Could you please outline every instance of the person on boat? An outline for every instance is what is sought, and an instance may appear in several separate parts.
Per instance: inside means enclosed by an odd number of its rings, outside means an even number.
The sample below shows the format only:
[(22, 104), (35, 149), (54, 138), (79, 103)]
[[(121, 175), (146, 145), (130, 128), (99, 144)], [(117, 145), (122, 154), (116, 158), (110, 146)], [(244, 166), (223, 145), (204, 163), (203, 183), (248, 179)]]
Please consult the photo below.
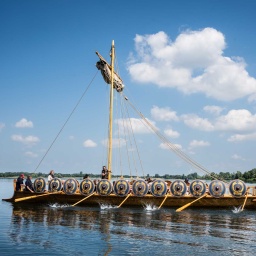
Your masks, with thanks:
[(24, 186), (23, 182), (24, 180), (24, 174), (19, 174), (21, 175), (17, 178), (16, 185), (16, 191), (21, 191)]
[(190, 183), (188, 178), (184, 178), (186, 179), (184, 181), (187, 187), (187, 191), (186, 194), (189, 194), (189, 189)]
[(48, 182), (50, 182), (54, 177), (54, 170), (51, 170), (48, 176)]
[(188, 187), (190, 184), (188, 178), (187, 179), (186, 177), (184, 181)]
[(148, 194), (152, 193), (150, 192), (151, 190), (151, 186), (153, 181), (149, 176), (145, 181), (147, 182), (148, 190)]
[(87, 174), (85, 174), (83, 178), (84, 179), (89, 179), (89, 175)]
[(31, 191), (29, 192), (34, 193), (34, 191), (33, 184), (31, 178), (32, 180), (32, 176), (30, 175), (28, 175), (25, 183), (25, 191)]
[(101, 174), (101, 178), (104, 179), (108, 179), (108, 171), (106, 167), (107, 166), (103, 166), (102, 173)]

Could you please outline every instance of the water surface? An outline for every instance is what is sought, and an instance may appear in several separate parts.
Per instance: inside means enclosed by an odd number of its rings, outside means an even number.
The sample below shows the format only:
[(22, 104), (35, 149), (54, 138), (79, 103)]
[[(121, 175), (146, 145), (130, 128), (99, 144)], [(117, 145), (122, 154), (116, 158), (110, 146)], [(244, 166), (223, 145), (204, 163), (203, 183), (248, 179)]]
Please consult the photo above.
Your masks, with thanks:
[[(0, 201), (0, 212), (0, 255), (130, 255), (204, 255), (255, 255), (256, 247), (256, 217), (255, 210), (246, 210), (236, 214), (230, 209), (201, 210), (188, 208), (180, 213), (176, 213), (175, 209), (162, 207), (159, 211), (151, 207), (131, 208), (123, 207), (119, 208), (109, 207), (72, 207), (65, 205), (38, 205), (26, 203), (11, 203)], [(11, 197), (13, 188), (12, 180), (0, 179), (0, 192), (1, 198)]]

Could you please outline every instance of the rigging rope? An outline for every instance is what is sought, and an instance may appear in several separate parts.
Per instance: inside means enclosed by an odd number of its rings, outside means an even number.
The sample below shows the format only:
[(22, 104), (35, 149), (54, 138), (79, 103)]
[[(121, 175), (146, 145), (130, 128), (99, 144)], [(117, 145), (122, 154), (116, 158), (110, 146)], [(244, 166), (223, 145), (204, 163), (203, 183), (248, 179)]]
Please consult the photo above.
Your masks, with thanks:
[(66, 120), (61, 128), (52, 142), (44, 155), (38, 164), (33, 173), (36, 173), (37, 170), (48, 153), (54, 144), (61, 133), (71, 117), (82, 100), (88, 90), (95, 78), (98, 73), (98, 70), (97, 70), (91, 81), (89, 83), (82, 95), (73, 109)]
[[(131, 103), (125, 95), (123, 95), (129, 104), (133, 109), (151, 129), (159, 138), (162, 141), (168, 146), (168, 148), (172, 150), (177, 155), (185, 161), (193, 166), (199, 170), (200, 170), (206, 173), (211, 177), (215, 179), (221, 180), (221, 179), (216, 176), (212, 175), (208, 170), (198, 163), (192, 159), (182, 151), (175, 145), (173, 144), (164, 137), (166, 136), (163, 135), (149, 122), (141, 112), (137, 110), (135, 106)], [(224, 182), (228, 184), (228, 182), (224, 180), (222, 180)]]
[[(144, 169), (142, 163), (138, 148), (135, 138), (133, 128), (131, 121), (131, 120), (128, 109), (126, 102), (129, 99), (126, 97), (124, 97), (125, 101), (125, 107), (127, 115), (128, 118), (127, 118), (129, 121), (130, 128), (134, 143), (135, 144), (136, 150), (139, 160), (143, 175), (144, 178), (145, 176)], [(135, 163), (134, 155), (133, 154), (134, 163), (136, 170), (136, 176), (138, 177), (137, 169)], [(120, 94), (122, 95), (122, 91)]]

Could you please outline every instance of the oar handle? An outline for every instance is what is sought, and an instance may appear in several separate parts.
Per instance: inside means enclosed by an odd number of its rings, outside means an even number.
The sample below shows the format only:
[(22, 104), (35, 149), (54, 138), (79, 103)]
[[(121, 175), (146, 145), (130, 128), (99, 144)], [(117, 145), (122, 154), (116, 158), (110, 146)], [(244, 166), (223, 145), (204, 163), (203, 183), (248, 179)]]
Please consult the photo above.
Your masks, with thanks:
[(76, 205), (90, 197), (95, 194), (95, 192), (91, 194), (81, 200), (76, 203), (70, 206), (72, 206), (72, 207)]
[(131, 193), (127, 195), (125, 199), (121, 202), (117, 208), (121, 207), (124, 202), (131, 196)]
[(37, 195), (26, 197), (15, 199), (14, 202), (18, 202), (31, 199), (39, 197), (46, 196), (53, 194), (62, 193), (60, 192), (52, 192), (54, 193), (49, 193)]
[(247, 191), (246, 196), (241, 210), (242, 212), (244, 208), (247, 200), (248, 196), (249, 193)]
[(168, 194), (166, 194), (166, 195), (162, 202), (158, 208), (159, 209), (160, 209), (166, 200), (168, 196)]
[(177, 209), (176, 212), (179, 212), (190, 206), (190, 205), (203, 198), (207, 196), (207, 194), (204, 194), (204, 195), (189, 203)]

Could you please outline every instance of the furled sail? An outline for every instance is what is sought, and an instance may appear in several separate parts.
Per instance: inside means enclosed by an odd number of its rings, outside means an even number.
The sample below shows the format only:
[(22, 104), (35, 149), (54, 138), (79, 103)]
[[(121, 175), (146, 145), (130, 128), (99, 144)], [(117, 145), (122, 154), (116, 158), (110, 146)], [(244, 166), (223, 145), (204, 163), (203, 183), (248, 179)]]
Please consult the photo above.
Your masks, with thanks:
[[(100, 70), (105, 82), (108, 84), (111, 84), (111, 67), (101, 55), (97, 52), (95, 53), (99, 56), (100, 60), (96, 63), (96, 67)], [(122, 92), (124, 85), (122, 79), (118, 76), (116, 72), (114, 72), (114, 80), (113, 85), (114, 87), (118, 92)]]

